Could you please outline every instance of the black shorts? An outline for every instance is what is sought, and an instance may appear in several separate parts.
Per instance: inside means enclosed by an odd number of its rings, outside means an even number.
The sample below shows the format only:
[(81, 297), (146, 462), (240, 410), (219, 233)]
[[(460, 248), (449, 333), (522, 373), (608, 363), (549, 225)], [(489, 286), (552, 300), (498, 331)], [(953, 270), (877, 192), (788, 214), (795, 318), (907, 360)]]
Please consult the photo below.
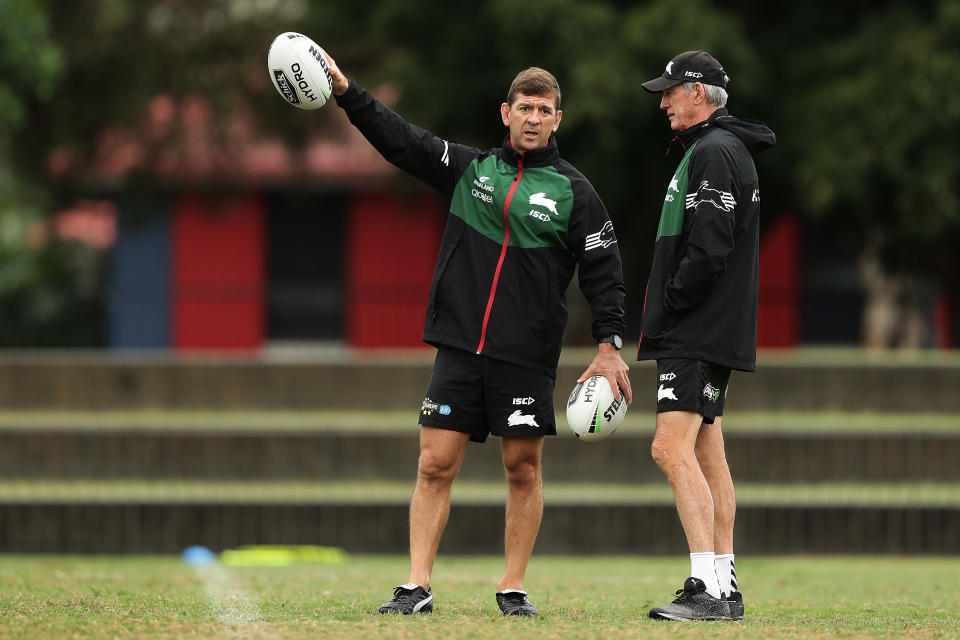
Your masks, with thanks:
[(468, 433), (471, 441), (484, 442), (489, 434), (504, 437), (529, 437), (557, 435), (553, 402), (554, 379), (548, 375), (508, 363), (458, 349), (441, 346), (438, 350), (429, 386), (418, 418), (421, 425)]
[(690, 359), (666, 358), (657, 360), (658, 381), (657, 396), (657, 414), (672, 411), (689, 411), (703, 415), (703, 423), (712, 424), (716, 417), (722, 416), (728, 388), (730, 369), (707, 362)]

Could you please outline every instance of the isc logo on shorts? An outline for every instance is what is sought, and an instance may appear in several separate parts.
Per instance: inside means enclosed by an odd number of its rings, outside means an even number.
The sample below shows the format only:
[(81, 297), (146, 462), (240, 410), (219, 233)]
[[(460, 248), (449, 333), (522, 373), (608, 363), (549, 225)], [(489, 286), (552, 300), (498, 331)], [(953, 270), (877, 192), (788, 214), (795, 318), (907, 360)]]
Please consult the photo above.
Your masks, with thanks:
[(516, 397), (512, 399), (512, 405), (528, 405), (533, 404), (535, 398), (529, 397)]

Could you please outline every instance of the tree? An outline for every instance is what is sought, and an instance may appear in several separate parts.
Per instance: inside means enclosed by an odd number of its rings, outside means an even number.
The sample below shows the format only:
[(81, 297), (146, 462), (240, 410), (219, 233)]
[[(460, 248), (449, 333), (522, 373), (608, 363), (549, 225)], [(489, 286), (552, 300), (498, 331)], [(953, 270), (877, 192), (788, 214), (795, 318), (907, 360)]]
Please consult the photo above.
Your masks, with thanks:
[[(919, 281), (940, 278), (949, 286), (957, 287), (956, 241), (960, 238), (960, 161), (951, 132), (960, 130), (960, 97), (948, 89), (950, 79), (960, 76), (960, 1), (940, 0), (932, 12), (904, 6), (866, 17), (855, 31), (842, 38), (822, 42), (809, 51), (795, 78), (795, 86), (803, 88), (790, 103), (789, 116), (795, 127), (797, 190), (811, 214), (825, 219), (846, 241), (852, 256), (861, 255), (866, 290), (894, 299), (915, 293)], [(894, 340), (890, 336), (877, 338), (881, 343)]]
[(20, 162), (30, 146), (30, 120), (33, 114), (51, 100), (62, 76), (63, 60), (61, 50), (51, 37), (47, 16), (42, 6), (29, 0), (0, 0), (0, 328), (0, 345), (84, 344), (78, 320), (90, 311), (90, 287), (78, 286), (77, 273), (91, 255), (83, 248), (43, 239), (43, 223), (51, 201), (43, 183)]

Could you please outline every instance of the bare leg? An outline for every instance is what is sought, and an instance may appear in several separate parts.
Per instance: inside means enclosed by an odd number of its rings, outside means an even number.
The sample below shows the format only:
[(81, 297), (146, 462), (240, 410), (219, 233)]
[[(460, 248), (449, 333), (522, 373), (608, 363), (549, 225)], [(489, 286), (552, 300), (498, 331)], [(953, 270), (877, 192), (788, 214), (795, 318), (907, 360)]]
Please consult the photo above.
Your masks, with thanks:
[(503, 457), (509, 491), (506, 509), (505, 548), (506, 571), (496, 586), (498, 592), (504, 589), (522, 589), (525, 573), (540, 525), (543, 512), (543, 501), (541, 467), (543, 437), (523, 438), (503, 437)]
[(714, 425), (704, 424), (700, 430), (695, 445), (696, 456), (713, 498), (714, 512), (714, 549), (717, 554), (733, 554), (733, 535), (736, 507), (735, 490), (725, 455), (725, 451), (721, 425), (721, 417), (716, 417)]
[(703, 417), (694, 412), (672, 411), (658, 414), (656, 432), (651, 449), (653, 459), (664, 472), (674, 492), (677, 509), (691, 553), (714, 551), (714, 506), (710, 488), (699, 465), (695, 452), (695, 445)]
[(420, 453), (417, 482), (410, 504), (410, 571), (409, 582), (427, 588), (430, 584), (431, 575), (440, 539), (449, 515), (451, 486), (462, 462), (469, 434), (430, 427), (422, 425), (420, 436)]

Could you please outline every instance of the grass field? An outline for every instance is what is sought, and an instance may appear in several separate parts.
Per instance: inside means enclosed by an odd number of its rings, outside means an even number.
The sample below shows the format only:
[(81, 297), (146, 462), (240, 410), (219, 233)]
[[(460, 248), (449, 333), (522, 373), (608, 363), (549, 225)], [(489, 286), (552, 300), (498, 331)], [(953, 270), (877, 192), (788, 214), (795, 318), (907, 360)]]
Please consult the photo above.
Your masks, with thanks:
[(737, 564), (748, 613), (745, 622), (672, 624), (646, 619), (647, 608), (668, 602), (689, 568), (685, 558), (610, 557), (533, 557), (526, 586), (542, 613), (538, 619), (504, 619), (498, 614), (492, 592), (503, 566), (501, 557), (441, 557), (434, 572), (435, 612), (432, 616), (384, 618), (373, 613), (395, 584), (405, 581), (407, 562), (402, 556), (352, 557), (342, 564), (228, 568), (217, 564), (191, 568), (173, 557), (110, 557), (0, 556), (0, 638), (286, 638), (305, 639), (414, 638), (427, 640), (453, 638), (570, 639), (607, 638), (781, 638), (960, 638), (959, 558), (855, 557), (739, 557)]

